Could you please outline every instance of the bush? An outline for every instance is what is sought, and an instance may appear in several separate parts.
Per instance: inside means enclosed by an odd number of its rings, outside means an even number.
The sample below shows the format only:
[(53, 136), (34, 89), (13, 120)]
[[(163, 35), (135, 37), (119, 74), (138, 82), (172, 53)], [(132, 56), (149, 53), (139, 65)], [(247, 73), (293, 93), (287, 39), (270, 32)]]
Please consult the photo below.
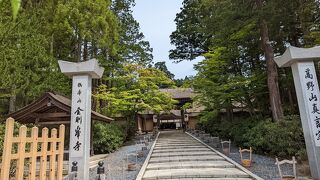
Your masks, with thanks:
[(125, 139), (125, 135), (124, 128), (119, 125), (115, 124), (109, 124), (100, 122), (96, 122), (94, 123), (93, 132), (93, 144), (94, 152), (97, 154), (107, 153), (112, 152), (119, 148), (124, 143)]
[(3, 147), (5, 133), (5, 124), (1, 123), (0, 126), (0, 154), (2, 157)]
[(218, 117), (212, 116), (216, 113), (209, 113), (201, 118), (210, 118), (212, 119), (204, 120), (200, 121), (199, 126), (204, 130), (214, 136), (218, 136), (225, 139), (231, 139), (237, 146), (242, 147), (253, 147), (254, 151), (261, 154), (274, 155), (281, 157), (286, 157), (297, 156), (303, 161), (306, 157), (306, 153), (303, 133), (300, 118), (298, 115), (286, 116), (284, 120), (279, 122), (272, 122), (270, 118), (266, 119), (261, 118), (260, 120), (252, 118), (243, 119), (231, 122), (229, 121), (221, 121)]
[(280, 122), (273, 123), (270, 119), (260, 122), (248, 132), (244, 134), (247, 138), (244, 144), (246, 146), (250, 146), (254, 147), (257, 152), (272, 155), (276, 155), (282, 157), (288, 157), (298, 155), (299, 150), (305, 149), (302, 127), (301, 126), (299, 117), (290, 120), (288, 117), (286, 119)]

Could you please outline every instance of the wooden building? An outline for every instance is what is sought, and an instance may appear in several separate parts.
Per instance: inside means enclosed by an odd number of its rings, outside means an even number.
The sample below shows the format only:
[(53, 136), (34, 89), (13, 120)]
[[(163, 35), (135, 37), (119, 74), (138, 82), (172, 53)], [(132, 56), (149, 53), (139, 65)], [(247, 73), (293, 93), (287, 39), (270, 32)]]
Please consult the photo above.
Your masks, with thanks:
[[(197, 105), (191, 100), (195, 95), (193, 89), (189, 88), (176, 88), (174, 89), (160, 89), (160, 91), (169, 93), (173, 99), (177, 100), (176, 108), (168, 112), (162, 112), (159, 114), (155, 114), (151, 111), (139, 113), (137, 121), (137, 130), (141, 132), (141, 131), (146, 132), (153, 131), (153, 129), (157, 127), (161, 129), (177, 129), (182, 128), (183, 124), (188, 128), (195, 129), (198, 121), (200, 112), (205, 108)], [(181, 109), (187, 102), (192, 104), (191, 108), (184, 110)]]
[[(8, 115), (8, 117), (12, 117), (18, 122), (24, 124), (33, 124), (39, 127), (58, 128), (59, 124), (64, 124), (66, 128), (65, 139), (65, 149), (68, 149), (69, 145), (69, 137), (71, 114), (71, 100), (64, 96), (55, 93), (47, 92), (42, 96), (28, 105), (22, 108), (15, 112)], [(91, 116), (91, 123), (93, 123), (93, 120), (101, 121), (103, 122), (110, 123), (113, 119), (105, 116), (94, 111), (92, 111)], [(91, 146), (92, 144), (92, 132), (91, 130)], [(93, 149), (90, 153), (93, 154)]]

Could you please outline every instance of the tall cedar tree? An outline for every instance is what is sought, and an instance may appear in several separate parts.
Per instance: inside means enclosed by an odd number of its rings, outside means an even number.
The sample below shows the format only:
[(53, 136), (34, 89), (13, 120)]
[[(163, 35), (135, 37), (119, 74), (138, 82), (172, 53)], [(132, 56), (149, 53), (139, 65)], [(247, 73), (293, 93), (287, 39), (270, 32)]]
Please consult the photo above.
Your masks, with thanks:
[[(218, 52), (222, 48), (226, 48), (223, 57), (228, 56), (228, 58), (224, 58), (228, 65), (223, 74), (229, 74), (227, 80), (235, 79), (239, 77), (249, 80), (254, 77), (254, 74), (261, 75), (265, 74), (267, 78), (265, 82), (268, 87), (269, 103), (273, 118), (276, 122), (283, 117), (283, 113), (278, 82), (278, 71), (273, 59), (275, 54), (279, 55), (284, 52), (286, 46), (289, 44), (302, 47), (306, 45), (310, 46), (315, 45), (318, 39), (316, 35), (319, 30), (319, 8), (318, 1), (309, 0), (302, 2), (298, 0), (287, 2), (276, 0), (267, 1), (261, 0), (252, 0), (248, 1), (238, 0), (184, 0), (181, 12), (177, 14), (176, 20), (177, 30), (171, 34), (171, 43), (177, 47), (171, 51), (170, 58), (176, 61), (187, 60), (191, 60), (200, 55), (205, 55), (206, 59), (210, 59), (210, 54)], [(245, 98), (250, 105), (250, 101), (259, 101), (255, 108), (261, 109), (259, 104), (263, 104), (264, 100), (256, 99), (265, 92), (254, 92), (255, 96)], [(285, 94), (294, 94), (292, 78), (282, 79), (285, 84), (289, 84), (291, 88)], [(281, 73), (286, 74), (282, 77), (291, 77), (290, 71), (282, 70)], [(202, 77), (209, 80), (212, 76), (218, 76), (209, 73)], [(232, 97), (230, 103), (235, 102), (242, 102), (238, 98)], [(205, 63), (200, 65), (199, 68), (210, 65)], [(285, 97), (281, 99), (291, 99), (290, 102), (293, 102), (292, 98)], [(243, 83), (243, 88), (246, 89), (247, 83)], [(200, 90), (206, 88), (201, 85)], [(229, 90), (232, 90), (231, 86), (227, 86)], [(288, 4), (288, 6), (283, 6), (283, 4)], [(263, 82), (265, 78), (259, 80)], [(284, 89), (288, 87), (281, 87)]]

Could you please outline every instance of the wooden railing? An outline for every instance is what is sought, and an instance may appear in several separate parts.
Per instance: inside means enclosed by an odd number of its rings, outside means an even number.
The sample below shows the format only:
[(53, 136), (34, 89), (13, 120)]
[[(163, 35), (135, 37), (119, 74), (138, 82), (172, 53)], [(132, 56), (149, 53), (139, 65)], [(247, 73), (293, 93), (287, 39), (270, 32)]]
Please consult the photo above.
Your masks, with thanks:
[[(49, 179), (50, 180), (62, 180), (63, 170), (64, 139), (65, 133), (65, 126), (60, 124), (59, 131), (59, 137), (57, 136), (58, 132), (55, 128), (51, 130), (51, 137), (47, 137), (49, 132), (48, 128), (42, 128), (42, 137), (38, 137), (38, 127), (33, 127), (31, 131), (31, 136), (27, 138), (27, 127), (23, 125), (20, 127), (18, 136), (14, 137), (14, 119), (9, 117), (6, 121), (6, 126), (2, 161), (1, 172), (0, 180), (10, 180), (10, 167), (12, 166), (12, 162), (15, 161), (16, 167), (16, 171), (14, 175), (14, 179), (19, 180), (27, 179), (32, 180), (38, 179), (43, 180)], [(37, 167), (37, 159), (40, 158), (40, 164), (38, 177), (36, 177)], [(12, 152), (13, 148), (16, 143), (18, 146), (16, 153)], [(49, 173), (47, 173), (47, 165), (49, 159)], [(30, 144), (30, 147), (26, 148), (26, 144)], [(26, 164), (28, 159), (30, 163)], [(26, 170), (28, 173), (24, 174)], [(38, 143), (40, 145), (38, 148)]]

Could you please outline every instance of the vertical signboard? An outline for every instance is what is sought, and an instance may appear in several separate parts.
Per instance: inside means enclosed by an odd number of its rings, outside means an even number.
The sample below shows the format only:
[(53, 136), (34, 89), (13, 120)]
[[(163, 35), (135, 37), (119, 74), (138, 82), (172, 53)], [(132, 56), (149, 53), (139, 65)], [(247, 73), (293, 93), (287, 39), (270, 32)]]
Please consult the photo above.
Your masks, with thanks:
[(300, 75), (300, 79), (302, 86), (302, 94), (304, 97), (304, 99), (307, 111), (307, 116), (309, 116), (308, 120), (310, 125), (311, 137), (313, 137), (315, 145), (320, 147), (320, 99), (318, 83), (316, 75), (315, 68), (313, 62), (309, 62), (311, 63), (299, 63), (298, 68), (298, 70)]
[(90, 142), (90, 137), (91, 115), (91, 77), (87, 75), (78, 75), (73, 77), (72, 92), (72, 99), (71, 118), (70, 131), (69, 164), (70, 168), (74, 161), (78, 166), (78, 179), (89, 179), (89, 168)]
[(300, 48), (289, 46), (282, 56), (275, 58), (275, 61), (279, 67), (287, 67), (291, 66), (292, 70), (299, 108), (303, 130), (306, 147), (311, 174), (313, 179), (320, 180), (320, 113), (320, 102), (319, 87), (316, 74), (314, 63), (313, 61), (320, 58), (320, 46), (311, 48)]
[[(95, 58), (90, 60), (76, 63), (65, 61), (60, 60), (58, 61), (61, 72), (70, 77), (72, 77), (72, 99), (71, 108), (70, 131), (69, 156), (69, 174), (73, 169), (77, 169), (77, 179), (82, 180), (89, 180), (89, 165), (90, 157), (91, 117), (91, 98), (92, 78), (98, 79), (102, 77), (105, 68), (100, 67), (98, 62)], [(74, 164), (75, 168), (71, 168)]]

